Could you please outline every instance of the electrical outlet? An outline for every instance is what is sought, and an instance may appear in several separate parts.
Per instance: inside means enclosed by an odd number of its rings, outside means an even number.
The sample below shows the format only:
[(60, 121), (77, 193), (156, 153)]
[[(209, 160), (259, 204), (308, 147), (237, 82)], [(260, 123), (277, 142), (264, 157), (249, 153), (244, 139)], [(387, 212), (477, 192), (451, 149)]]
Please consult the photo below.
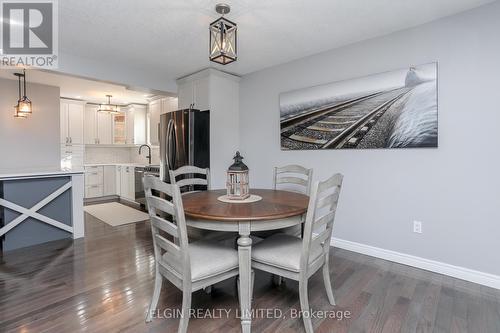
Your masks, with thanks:
[(417, 233), (421, 234), (422, 232), (422, 222), (420, 221), (414, 221), (413, 224), (413, 232), (415, 233)]

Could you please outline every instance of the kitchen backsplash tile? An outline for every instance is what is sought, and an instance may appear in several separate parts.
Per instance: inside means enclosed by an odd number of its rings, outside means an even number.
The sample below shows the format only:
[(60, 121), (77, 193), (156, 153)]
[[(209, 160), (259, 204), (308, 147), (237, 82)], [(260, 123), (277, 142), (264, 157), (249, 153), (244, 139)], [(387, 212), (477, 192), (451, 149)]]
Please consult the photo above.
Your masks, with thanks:
[[(130, 148), (130, 155), (131, 163), (136, 163), (147, 164), (149, 160), (145, 157), (148, 155), (148, 151), (147, 147), (142, 149), (142, 153), (140, 156), (138, 153), (139, 149), (138, 147), (136, 148)], [(152, 147), (151, 149), (152, 159), (151, 163), (153, 164), (157, 164), (157, 166), (160, 162), (159, 155), (159, 147)]]
[(85, 155), (84, 162), (85, 164), (100, 163), (131, 163), (130, 148), (126, 147), (107, 148), (95, 147), (90, 147), (86, 146), (85, 149)]
[[(89, 147), (85, 147), (84, 162), (86, 164), (113, 163), (132, 163), (147, 164), (148, 162), (147, 158), (148, 150), (145, 148), (142, 149), (142, 155), (138, 154), (139, 148), (137, 147), (97, 147)], [(159, 147), (152, 147), (152, 164), (159, 164)]]

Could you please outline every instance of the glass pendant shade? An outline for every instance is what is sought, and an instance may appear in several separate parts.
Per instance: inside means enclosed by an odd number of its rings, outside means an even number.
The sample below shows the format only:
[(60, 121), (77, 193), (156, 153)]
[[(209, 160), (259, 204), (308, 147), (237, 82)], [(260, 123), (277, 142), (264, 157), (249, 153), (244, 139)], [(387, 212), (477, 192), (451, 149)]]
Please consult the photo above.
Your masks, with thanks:
[(32, 102), (25, 96), (20, 100), (18, 102), (18, 107), (17, 112), (20, 114), (31, 114), (32, 112)]
[[(17, 118), (27, 118), (32, 112), (32, 103), (27, 96), (26, 89), (26, 73), (24, 69), (22, 73), (14, 73), (14, 75), (18, 77), (18, 100), (16, 105), (14, 106), (15, 110), (14, 117)], [(23, 86), (21, 86), (21, 77), (23, 80)]]
[(15, 110), (14, 114), (14, 118), (18, 118), (25, 119), (29, 116), (28, 115), (27, 113), (21, 113), (19, 112), (19, 108), (17, 104), (15, 107), (14, 105)]
[(210, 41), (209, 57), (211, 61), (225, 65), (237, 60), (237, 25), (221, 16), (221, 18), (211, 23), (209, 27)]
[(100, 104), (98, 110), (96, 111), (101, 112), (105, 112), (115, 114), (119, 113), (120, 109), (118, 105), (112, 105), (110, 102), (110, 98), (113, 96), (111, 95), (106, 95), (107, 99), (108, 97), (108, 102), (104, 104)]

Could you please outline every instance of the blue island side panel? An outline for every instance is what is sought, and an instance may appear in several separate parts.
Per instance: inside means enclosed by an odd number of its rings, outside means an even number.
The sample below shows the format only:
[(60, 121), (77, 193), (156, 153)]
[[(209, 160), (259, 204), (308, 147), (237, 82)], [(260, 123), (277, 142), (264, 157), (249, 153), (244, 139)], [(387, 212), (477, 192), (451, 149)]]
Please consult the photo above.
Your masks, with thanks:
[[(71, 180), (71, 177), (61, 177), (30, 179), (23, 179), (2, 181), (3, 185), (3, 193), (4, 199), (11, 202), (29, 209), (43, 199)], [(24, 247), (61, 239), (66, 238), (71, 238), (72, 234), (63, 230), (32, 218), (28, 217), (4, 236), (3, 251), (8, 251)], [(37, 212), (67, 225), (72, 225), (72, 211), (71, 188), (65, 192), (42, 208)], [(21, 214), (8, 208), (4, 208), (4, 225), (9, 223)]]

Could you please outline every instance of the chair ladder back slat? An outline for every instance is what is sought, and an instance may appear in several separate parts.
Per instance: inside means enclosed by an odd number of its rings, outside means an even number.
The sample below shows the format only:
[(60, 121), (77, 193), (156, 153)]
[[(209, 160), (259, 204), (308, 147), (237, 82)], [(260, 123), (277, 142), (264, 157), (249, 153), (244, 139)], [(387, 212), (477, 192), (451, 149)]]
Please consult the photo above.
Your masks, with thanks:
[[(210, 182), (210, 172), (209, 168), (201, 168), (194, 166), (184, 166), (174, 170), (169, 171), (171, 183), (177, 185), (181, 188), (183, 188), (183, 194), (190, 193), (198, 191), (199, 190), (193, 190), (193, 186), (197, 185), (206, 186), (207, 190), (210, 190), (211, 187)], [(177, 176), (184, 176), (186, 177), (177, 181)], [(197, 177), (197, 175), (204, 175), (206, 178)], [(186, 191), (186, 186), (189, 186)]]
[(175, 217), (176, 213), (173, 204), (166, 200), (162, 198), (153, 196), (152, 195), (147, 197), (148, 206), (153, 208), (156, 212), (160, 211), (166, 213)]
[[(307, 270), (311, 248), (319, 245), (324, 246), (323, 250), (325, 253), (325, 246), (329, 245), (328, 239), (331, 238), (336, 209), (343, 178), (342, 174), (336, 174), (324, 181), (318, 181), (313, 184), (312, 188), (304, 227), (303, 242), (301, 257), (301, 274), (307, 274)], [(313, 235), (314, 228), (325, 227), (318, 235)], [(319, 213), (323, 214), (320, 217), (316, 217)]]
[(207, 175), (209, 169), (205, 168), (201, 168), (194, 166), (187, 165), (179, 168), (175, 170), (170, 170), (170, 173), (174, 175), (176, 177), (180, 175), (189, 174), (198, 174)]
[(332, 205), (338, 200), (340, 192), (337, 190), (335, 192), (324, 197), (318, 200), (318, 202), (316, 208), (319, 209)]
[(334, 220), (335, 214), (335, 212), (333, 211), (329, 211), (329, 212), (323, 215), (319, 218), (315, 220), (314, 224), (314, 228), (319, 228), (326, 225), (330, 222)]
[[(165, 183), (158, 178), (153, 176), (145, 176), (143, 181), (152, 228), (153, 242), (155, 250), (155, 258), (157, 262), (160, 262), (163, 255), (158, 249), (159, 248), (179, 259), (182, 267), (184, 271), (179, 273), (190, 274), (187, 229), (179, 186)], [(159, 234), (158, 229), (162, 230), (179, 240), (179, 246)], [(162, 198), (152, 195), (153, 190), (169, 195), (172, 199), (172, 203)], [(175, 221), (175, 224), (161, 217), (157, 216), (158, 211), (170, 214)]]
[(156, 177), (148, 175), (143, 177), (143, 183), (145, 191), (148, 190), (154, 190), (167, 194), (171, 198), (173, 194), (173, 190), (169, 184), (162, 182), (157, 182), (157, 177)]
[(186, 178), (184, 179), (183, 179), (176, 181), (176, 186), (177, 184), (180, 188), (181, 187), (192, 185), (202, 185), (207, 186), (208, 184), (206, 179), (196, 178)]
[(303, 186), (307, 186), (308, 182), (308, 181), (302, 178), (301, 178), (290, 176), (286, 177), (277, 177), (276, 183), (279, 184), (287, 184), (287, 183), (300, 185)]
[(301, 193), (309, 195), (311, 187), (313, 169), (308, 169), (302, 166), (298, 165), (288, 165), (281, 167), (274, 167), (273, 182), (273, 188), (278, 190), (278, 186), (282, 187), (285, 185), (290, 185), (299, 188), (298, 192), (293, 187), (292, 191)]
[(324, 191), (334, 187), (340, 187), (342, 184), (343, 176), (340, 174), (336, 174), (334, 175), (325, 181), (321, 182), (320, 183), (318, 189), (319, 192), (324, 192)]
[(176, 258), (180, 259), (181, 257), (181, 249), (179, 246), (168, 240), (159, 234), (155, 234), (155, 241), (158, 245), (159, 246), (169, 254), (172, 255)]
[(277, 174), (284, 173), (295, 173), (305, 175), (307, 176), (309, 173), (309, 169), (299, 165), (285, 165), (287, 166), (280, 167), (276, 167), (275, 169)]
[(324, 242), (328, 240), (331, 236), (331, 230), (328, 228), (318, 234), (313, 236), (311, 242), (311, 246), (312, 248), (319, 245), (322, 246)]
[(173, 223), (160, 217), (156, 216), (150, 216), (150, 220), (152, 225), (157, 228), (162, 230), (163, 231), (176, 238), (180, 238), (178, 227)]

